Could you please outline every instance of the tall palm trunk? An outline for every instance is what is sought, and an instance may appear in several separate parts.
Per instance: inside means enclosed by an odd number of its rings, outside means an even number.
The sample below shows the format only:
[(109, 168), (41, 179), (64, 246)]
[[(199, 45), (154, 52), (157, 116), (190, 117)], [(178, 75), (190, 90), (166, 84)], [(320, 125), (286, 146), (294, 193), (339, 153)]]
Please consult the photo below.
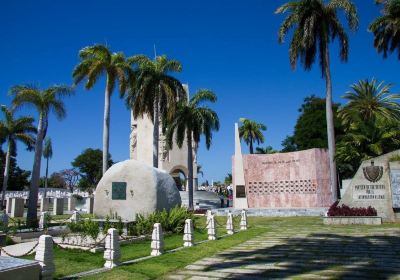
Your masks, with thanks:
[(193, 204), (193, 153), (192, 140), (192, 136), (191, 131), (188, 130), (187, 132), (188, 150), (188, 186), (189, 194), (188, 192), (189, 202), (189, 210), (193, 210), (194, 209)]
[(46, 198), (48, 185), (48, 169), (49, 159), (47, 156), (46, 161), (46, 167), (45, 182), (44, 197), (45, 198)]
[(37, 131), (37, 138), (35, 144), (35, 153), (32, 174), (30, 186), (28, 206), (27, 221), (27, 227), (37, 227), (37, 209), (38, 193), (38, 189), (40, 181), (40, 170), (42, 154), (44, 133), (46, 129), (47, 120), (47, 116), (44, 111), (40, 113), (38, 128)]
[(337, 199), (337, 192), (338, 194), (337, 185), (338, 187), (337, 180), (337, 174), (335, 158), (336, 151), (335, 142), (335, 136), (333, 115), (332, 104), (332, 85), (330, 69), (329, 47), (327, 43), (325, 43), (325, 49), (324, 58), (325, 62), (324, 64), (324, 68), (326, 79), (326, 110), (327, 130), (328, 144), (329, 156), (330, 172), (331, 186), (332, 196), (335, 202)]
[(3, 204), (4, 206), (5, 194), (7, 189), (9, 173), (9, 169), (11, 152), (11, 136), (8, 140), (8, 147), (6, 155), (4, 173), (2, 189), (2, 193), (1, 208), (4, 209)]
[(107, 75), (106, 83), (105, 96), (104, 111), (103, 132), (103, 153), (102, 174), (104, 175), (108, 168), (108, 163), (109, 143), (109, 134), (110, 114), (110, 97), (111, 93), (109, 89), (109, 76)]
[(158, 160), (159, 152), (159, 104), (158, 95), (154, 100), (154, 111), (153, 122), (154, 126), (153, 131), (153, 167), (158, 168), (159, 164), (159, 158)]
[(253, 146), (253, 139), (251, 139), (249, 146), (250, 154), (253, 154), (254, 153)]

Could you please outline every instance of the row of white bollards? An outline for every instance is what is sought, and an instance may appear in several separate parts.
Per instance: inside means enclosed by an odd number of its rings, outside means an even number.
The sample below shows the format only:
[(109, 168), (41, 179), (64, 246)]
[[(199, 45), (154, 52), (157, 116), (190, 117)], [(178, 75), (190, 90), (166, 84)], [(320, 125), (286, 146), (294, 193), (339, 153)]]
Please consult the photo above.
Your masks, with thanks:
[[(42, 268), (42, 280), (52, 279), (52, 275), (55, 271), (53, 252), (53, 238), (49, 235), (41, 235), (36, 250), (35, 260), (38, 261)], [(118, 230), (114, 228), (110, 228), (105, 239), (105, 247), (104, 256), (105, 262), (104, 267), (111, 269), (119, 265), (121, 256)], [(164, 236), (161, 224), (159, 223), (155, 223), (152, 231), (151, 252), (151, 256), (158, 256), (164, 254)], [(185, 223), (183, 239), (183, 247), (192, 247), (194, 244), (194, 231), (193, 222), (191, 219), (187, 219)], [(214, 213), (208, 212), (207, 215), (207, 226), (208, 240), (217, 240), (217, 224)], [(229, 212), (227, 216), (226, 230), (229, 235), (234, 234), (234, 226), (233, 215)], [(240, 230), (247, 230), (247, 214), (245, 210), (241, 211)], [(47, 213), (43, 212), (41, 216), (42, 227), (44, 225)], [(79, 216), (74, 212), (75, 216), (70, 220), (78, 220)]]

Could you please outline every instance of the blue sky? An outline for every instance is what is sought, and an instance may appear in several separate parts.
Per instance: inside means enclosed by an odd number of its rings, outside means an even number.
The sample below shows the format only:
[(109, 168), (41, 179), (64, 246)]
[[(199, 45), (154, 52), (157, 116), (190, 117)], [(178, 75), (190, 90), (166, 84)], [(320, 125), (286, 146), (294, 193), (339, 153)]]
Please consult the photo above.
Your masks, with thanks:
[[(184, 71), (176, 77), (188, 84), (192, 93), (201, 88), (212, 89), (219, 97), (218, 103), (214, 107), (220, 116), (221, 128), (214, 136), (212, 148), (208, 152), (201, 143), (199, 162), (203, 165), (206, 179), (222, 180), (231, 169), (231, 156), (234, 150), (234, 124), (241, 117), (251, 118), (267, 125), (266, 144), (280, 149), (281, 141), (292, 132), (298, 115), (298, 110), (304, 98), (311, 94), (325, 96), (325, 85), (317, 64), (311, 72), (306, 72), (299, 68), (295, 71), (291, 70), (288, 59), (288, 44), (279, 45), (277, 41), (277, 31), (283, 16), (274, 15), (274, 10), (285, 1), (247, 0), (206, 0), (186, 1), (182, 0), (156, 1), (89, 0), (37, 1), (3, 0), (0, 12), (0, 53), (1, 57), (0, 104), (10, 104), (11, 100), (7, 93), (11, 85), (31, 83), (44, 87), (54, 84), (72, 84), (71, 72), (78, 61), (78, 51), (83, 47), (97, 43), (105, 43), (114, 51), (122, 51), (127, 55), (142, 53), (153, 57), (153, 45), (156, 44), (158, 54), (165, 54), (182, 62)], [(72, 160), (86, 147), (101, 148), (104, 95), (104, 79), (93, 90), (87, 91), (79, 86), (75, 96), (65, 100), (68, 113), (67, 118), (61, 122), (51, 117), (48, 134), (53, 140), (54, 156), (50, 163), (50, 172), (68, 168)], [(343, 102), (340, 98), (350, 85), (360, 79), (374, 77), (394, 84), (393, 91), (399, 92), (399, 63), (393, 55), (384, 61), (373, 48), (373, 36), (367, 30), (368, 23), (379, 14), (380, 8), (375, 5), (373, 0), (356, 0), (360, 21), (359, 32), (350, 35), (350, 59), (346, 65), (339, 62), (337, 48), (333, 44), (331, 52), (334, 98), (335, 102)], [(115, 162), (129, 158), (129, 112), (117, 93), (112, 97), (110, 151)], [(24, 169), (32, 169), (33, 153), (26, 152), (19, 144), (18, 163)], [(37, 115), (33, 110), (25, 109), (19, 113)]]

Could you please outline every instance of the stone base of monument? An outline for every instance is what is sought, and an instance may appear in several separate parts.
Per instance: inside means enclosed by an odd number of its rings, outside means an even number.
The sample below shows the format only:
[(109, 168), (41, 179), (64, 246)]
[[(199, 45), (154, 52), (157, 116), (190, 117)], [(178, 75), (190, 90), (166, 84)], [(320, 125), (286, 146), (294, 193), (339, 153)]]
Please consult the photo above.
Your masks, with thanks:
[[(246, 209), (248, 217), (249, 216), (272, 217), (291, 217), (302, 216), (319, 217), (324, 216), (328, 210), (328, 208), (249, 208)], [(217, 209), (213, 209), (212, 212), (219, 216), (226, 216), (229, 211), (235, 216), (241, 214), (242, 209), (228, 208), (221, 208)]]
[(335, 217), (324, 217), (322, 222), (326, 225), (381, 225), (382, 223), (382, 218), (380, 217), (354, 216), (355, 217), (345, 216), (339, 216)]
[(36, 280), (40, 279), (41, 269), (40, 265), (37, 261), (33, 261), (15, 258), (10, 257), (0, 256), (0, 279), (24, 280), (27, 279)]

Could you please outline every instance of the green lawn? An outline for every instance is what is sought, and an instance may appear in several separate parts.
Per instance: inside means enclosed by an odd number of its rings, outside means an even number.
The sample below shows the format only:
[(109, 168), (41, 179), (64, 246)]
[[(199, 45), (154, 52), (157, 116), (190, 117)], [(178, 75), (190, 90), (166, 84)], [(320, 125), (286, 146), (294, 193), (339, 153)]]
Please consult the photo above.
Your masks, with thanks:
[[(266, 232), (278, 232), (280, 231), (302, 229), (306, 228), (311, 234), (322, 230), (332, 233), (366, 233), (371, 229), (376, 229), (376, 226), (323, 226), (321, 218), (298, 217), (288, 218), (273, 218), (249, 217), (249, 230), (231, 236), (227, 236), (218, 240), (203, 243), (195, 246), (171, 253), (167, 253), (161, 256), (129, 265), (124, 265), (116, 268), (108, 272), (84, 278), (87, 279), (154, 279), (159, 278), (166, 274), (179, 269), (202, 258), (213, 255), (219, 251), (229, 248)], [(93, 253), (77, 250), (63, 250), (56, 248), (55, 251), (56, 278), (101, 267), (104, 265), (103, 253)], [(150, 255), (150, 240), (143, 240), (137, 242), (121, 246), (121, 260), (126, 261)], [(165, 251), (183, 246), (182, 234), (173, 234), (165, 237)], [(203, 240), (207, 238), (207, 231), (195, 231), (195, 241)], [(400, 229), (400, 224), (384, 224), (379, 228), (396, 228)], [(198, 219), (199, 229), (205, 225), (205, 217)], [(225, 229), (221, 226), (217, 231), (220, 236), (225, 233)], [(219, 217), (218, 220), (221, 225), (225, 224), (226, 217)]]

